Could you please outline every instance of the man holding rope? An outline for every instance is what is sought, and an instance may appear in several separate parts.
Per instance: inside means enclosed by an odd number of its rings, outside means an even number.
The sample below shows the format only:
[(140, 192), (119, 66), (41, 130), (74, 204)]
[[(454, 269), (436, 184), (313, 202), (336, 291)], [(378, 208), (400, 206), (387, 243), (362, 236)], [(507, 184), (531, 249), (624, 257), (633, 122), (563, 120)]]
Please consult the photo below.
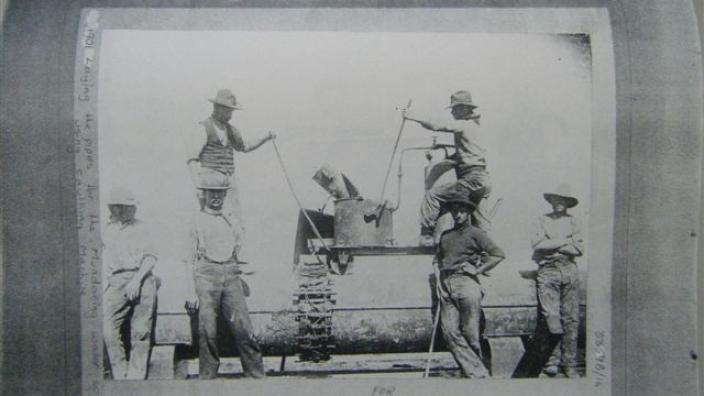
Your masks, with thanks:
[[(188, 137), (188, 157), (187, 162), (194, 185), (198, 184), (202, 172), (218, 171), (229, 178), (232, 191), (227, 195), (225, 206), (235, 217), (240, 228), (242, 221), (241, 211), (235, 173), (234, 151), (245, 153), (255, 150), (268, 141), (275, 139), (276, 135), (272, 131), (263, 137), (250, 142), (244, 140), (239, 130), (229, 123), (234, 110), (238, 110), (242, 108), (233, 93), (228, 89), (221, 89), (217, 93), (215, 98), (209, 100), (213, 105), (213, 112), (210, 117), (200, 123), (203, 128), (203, 132)], [(201, 191), (197, 189), (197, 195), (202, 209), (204, 205), (204, 198)]]
[(489, 237), (486, 232), (470, 224), (469, 218), (474, 210), (474, 204), (464, 192), (456, 190), (444, 200), (444, 207), (453, 215), (454, 227), (441, 235), (436, 257), (433, 264), (436, 275), (442, 333), (448, 348), (461, 369), (463, 376), (471, 378), (485, 378), (490, 375), (483, 362), (480, 345), (480, 330), (481, 302), (484, 294), (478, 276), (492, 269), (504, 259), (504, 253)]
[[(403, 119), (416, 122), (426, 129), (436, 132), (445, 132), (453, 135), (456, 152), (446, 159), (434, 165), (435, 171), (431, 170), (428, 174), (434, 174), (438, 177), (447, 170), (454, 168), (457, 176), (457, 182), (435, 185), (435, 179), (426, 184), (427, 191), (420, 209), (421, 234), (420, 244), (424, 246), (433, 246), (437, 244), (439, 237), (446, 227), (436, 227), (438, 219), (442, 214), (441, 209), (442, 204), (458, 187), (468, 197), (475, 207), (471, 220), (474, 225), (486, 231), (490, 229), (489, 218), (486, 208), (486, 199), (489, 195), (491, 190), (491, 183), (486, 167), (485, 150), (479, 143), (479, 136), (478, 129), (480, 116), (474, 112), (477, 106), (473, 104), (470, 92), (462, 90), (451, 95), (450, 109), (454, 120), (448, 123), (440, 123), (421, 119), (404, 110)], [(445, 170), (438, 173), (441, 168)]]

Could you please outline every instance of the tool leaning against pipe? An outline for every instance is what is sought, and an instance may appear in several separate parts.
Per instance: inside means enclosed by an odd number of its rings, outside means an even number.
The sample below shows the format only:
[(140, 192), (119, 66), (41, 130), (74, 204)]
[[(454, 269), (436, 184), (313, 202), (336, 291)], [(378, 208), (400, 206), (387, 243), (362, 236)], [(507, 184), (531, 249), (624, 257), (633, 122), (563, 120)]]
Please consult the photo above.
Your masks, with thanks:
[[(497, 207), (487, 211), (486, 201), (492, 187), (486, 167), (485, 150), (479, 141), (478, 129), (480, 116), (474, 112), (476, 108), (469, 91), (461, 90), (451, 94), (449, 107), (454, 120), (449, 123), (441, 123), (420, 118), (410, 113), (408, 109), (403, 109), (403, 119), (416, 122), (429, 131), (452, 133), (455, 152), (426, 171), (426, 194), (421, 205), (421, 234), (419, 242), (422, 246), (437, 246), (437, 253), (433, 261), (433, 267), (436, 279), (436, 291), (439, 303), (433, 316), (433, 329), (428, 358), (423, 377), (429, 376), (430, 356), (433, 351), (435, 332), (442, 316), (442, 332), (449, 349), (462, 371), (463, 376), (474, 378), (488, 377), (489, 373), (482, 359), (479, 324), (481, 315), (481, 303), (484, 293), (477, 275), (485, 274), (505, 258), (505, 254), (489, 237), (490, 221)], [(437, 179), (450, 169), (455, 169), (457, 181), (436, 185)], [(437, 221), (444, 212), (451, 212), (453, 226)], [(432, 148), (448, 148), (434, 144)]]

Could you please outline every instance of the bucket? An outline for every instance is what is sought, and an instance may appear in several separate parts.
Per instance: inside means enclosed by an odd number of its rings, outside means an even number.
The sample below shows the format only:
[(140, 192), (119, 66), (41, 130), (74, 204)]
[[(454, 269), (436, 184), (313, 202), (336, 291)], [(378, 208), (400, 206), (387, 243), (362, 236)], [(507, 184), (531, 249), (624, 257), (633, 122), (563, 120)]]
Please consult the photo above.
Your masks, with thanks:
[(382, 210), (379, 218), (365, 218), (365, 208), (367, 213), (372, 213), (377, 206), (374, 202), (359, 197), (355, 198), (345, 198), (334, 200), (335, 207), (334, 222), (335, 245), (345, 247), (370, 246), (388, 246), (393, 244), (393, 225), (392, 216), (393, 212), (391, 208), (386, 207)]

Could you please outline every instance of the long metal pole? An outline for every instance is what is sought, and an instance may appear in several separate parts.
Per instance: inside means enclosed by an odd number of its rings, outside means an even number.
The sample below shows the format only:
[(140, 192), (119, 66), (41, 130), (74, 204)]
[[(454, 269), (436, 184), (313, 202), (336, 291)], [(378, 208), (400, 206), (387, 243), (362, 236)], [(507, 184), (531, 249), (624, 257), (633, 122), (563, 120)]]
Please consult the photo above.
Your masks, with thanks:
[(429, 376), (430, 367), (433, 349), (434, 349), (434, 343), (436, 336), (437, 329), (439, 321), (440, 313), (440, 301), (438, 301), (434, 319), (433, 328), (431, 334), (431, 339), (426, 366), (423, 376), (425, 378)]
[(303, 208), (301, 203), (296, 193), (287, 171), (275, 139), (272, 141), (277, 157), (290, 190), (300, 210), (304, 215), (316, 236), (320, 241), (325, 250), (331, 253), (331, 249), (326, 244), (314, 223)]
[[(379, 200), (379, 205), (383, 204), (383, 200), (387, 183), (395, 156), (405, 124), (406, 119), (403, 118), (398, 132), (392, 153), (387, 169)], [(409, 99), (406, 109), (410, 108), (413, 100)]]

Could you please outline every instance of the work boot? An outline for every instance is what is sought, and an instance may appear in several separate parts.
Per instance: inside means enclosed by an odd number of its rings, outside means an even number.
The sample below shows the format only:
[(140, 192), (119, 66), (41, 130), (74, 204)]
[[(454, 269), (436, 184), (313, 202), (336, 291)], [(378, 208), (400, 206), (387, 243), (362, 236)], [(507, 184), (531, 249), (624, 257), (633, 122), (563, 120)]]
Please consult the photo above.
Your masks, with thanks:
[(579, 378), (581, 377), (579, 373), (576, 368), (572, 367), (568, 367), (570, 368), (565, 368), (565, 374), (567, 378)]
[(555, 377), (559, 372), (559, 367), (556, 365), (548, 365), (550, 366), (546, 366), (543, 370), (544, 373), (550, 377)]

